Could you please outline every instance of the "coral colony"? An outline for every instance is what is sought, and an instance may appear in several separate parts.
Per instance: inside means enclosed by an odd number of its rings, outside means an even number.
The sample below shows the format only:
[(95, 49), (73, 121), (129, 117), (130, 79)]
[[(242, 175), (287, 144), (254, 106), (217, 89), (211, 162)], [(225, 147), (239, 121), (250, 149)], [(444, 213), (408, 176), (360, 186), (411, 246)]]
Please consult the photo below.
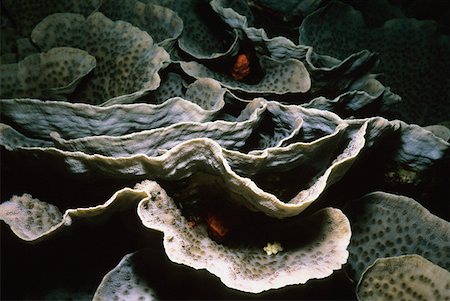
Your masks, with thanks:
[[(130, 246), (103, 270), (101, 276), (83, 289), (49, 283), (42, 293), (22, 282), (22, 295), (13, 292), (16, 278), (6, 266), (1, 277), (12, 279), (2, 294), (8, 299), (154, 300), (172, 298), (201, 298), (175, 280), (169, 284), (172, 291), (183, 290), (179, 295), (167, 295), (153, 275), (171, 275), (171, 268), (189, 267), (186, 273), (208, 275), (220, 284), (204, 298), (286, 298), (284, 286), (297, 291), (294, 299), (311, 299), (302, 288), (325, 281), (327, 277), (341, 277), (348, 285), (342, 296), (364, 300), (450, 300), (450, 227), (448, 209), (450, 86), (450, 39), (435, 21), (414, 19), (414, 10), (385, 0), (369, 4), (355, 3), (355, 7), (337, 1), (143, 0), (63, 0), (3, 0), (2, 7), (0, 70), (0, 137), (2, 172), (0, 219), (8, 226), (1, 229), (10, 238), (2, 243), (2, 262), (14, 260), (9, 248), (13, 244), (25, 250), (50, 242), (54, 244), (78, 231), (102, 227), (116, 217), (132, 213), (133, 218), (123, 218), (121, 229), (145, 233), (138, 247)], [(160, 251), (170, 261), (165, 267), (158, 267), (151, 259)], [(385, 12), (375, 18), (369, 11)], [(78, 260), (62, 256), (57, 260)]]

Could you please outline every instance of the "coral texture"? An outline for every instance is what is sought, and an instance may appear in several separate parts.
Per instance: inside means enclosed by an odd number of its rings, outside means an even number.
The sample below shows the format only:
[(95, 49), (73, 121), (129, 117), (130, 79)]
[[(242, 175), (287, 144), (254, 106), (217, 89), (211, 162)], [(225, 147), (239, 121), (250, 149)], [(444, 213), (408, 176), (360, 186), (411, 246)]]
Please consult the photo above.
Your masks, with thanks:
[[(385, 83), (392, 87), (393, 91), (401, 95), (404, 102), (398, 104), (395, 117), (400, 118), (406, 121), (424, 125), (428, 125), (446, 120), (449, 116), (450, 94), (447, 74), (450, 72), (450, 66), (446, 58), (450, 55), (449, 48), (450, 40), (448, 36), (440, 34), (434, 22), (407, 18), (395, 18), (388, 20), (380, 27), (371, 28), (367, 26), (362, 14), (348, 5), (333, 0), (328, 6), (315, 12), (306, 18), (300, 28), (300, 40), (302, 44), (313, 46), (319, 53), (325, 53), (341, 59), (357, 51), (364, 49), (380, 53), (380, 63), (377, 70), (384, 73)], [(422, 105), (425, 100), (426, 106)]]
[(357, 287), (357, 295), (359, 300), (379, 300), (383, 299), (404, 300), (446, 300), (450, 298), (450, 272), (438, 266), (418, 255), (403, 255), (405, 256), (392, 257), (377, 259), (364, 273)]
[[(164, 232), (164, 246), (167, 254), (172, 261), (185, 264), (197, 269), (205, 268), (212, 273), (218, 276), (224, 284), (232, 288), (255, 293), (292, 284), (304, 283), (311, 278), (322, 278), (331, 274), (334, 269), (339, 269), (346, 260), (348, 255), (346, 248), (349, 242), (350, 232), (348, 221), (339, 210), (328, 208), (318, 212), (309, 218), (286, 225), (281, 224), (276, 226), (279, 233), (272, 233), (272, 235), (284, 240), (281, 244), (285, 246), (283, 250), (276, 254), (267, 254), (262, 245), (249, 245), (247, 240), (242, 242), (243, 246), (239, 248), (224, 246), (210, 239), (206, 228), (200, 226), (194, 227), (190, 226), (188, 220), (182, 216), (181, 211), (162, 189), (155, 184), (149, 182), (150, 196), (139, 204), (138, 213), (146, 227)], [(283, 234), (303, 227), (314, 227), (318, 229), (314, 239), (300, 245)], [(243, 229), (249, 226), (244, 224)]]
[(169, 54), (162, 48), (155, 45), (151, 36), (128, 23), (123, 21), (112, 21), (100, 13), (94, 13), (86, 18), (82, 15), (65, 13), (59, 13), (48, 16), (36, 26), (31, 34), (32, 39), (43, 51), (58, 46), (68, 46), (83, 49), (94, 56), (97, 60), (97, 65), (91, 77), (76, 91), (74, 96), (76, 99), (96, 104), (128, 103), (141, 96), (148, 91), (156, 89), (160, 83), (158, 71), (169, 62)]
[(349, 266), (351, 270), (351, 274), (354, 279), (359, 279), (363, 271), (378, 258), (411, 254), (417, 254), (422, 256), (445, 269), (450, 269), (450, 261), (447, 255), (450, 244), (448, 240), (450, 232), (450, 223), (432, 214), (413, 199), (382, 192), (375, 192), (367, 195), (351, 204), (348, 209), (353, 231), (352, 242), (349, 250), (351, 254), (349, 261)]
[[(340, 299), (405, 296), (442, 297), (449, 288), (429, 281), (431, 269), (446, 278), (449, 228), (447, 207), (450, 150), (448, 120), (447, 39), (432, 22), (404, 18), (416, 14), (404, 9), (404, 4), (381, 1), (376, 4), (312, 0), (293, 1), (195, 0), (106, 0), (100, 1), (4, 0), (1, 11), (0, 86), (0, 156), (1, 162), (0, 221), (9, 227), (2, 227), (2, 277), (5, 281), (5, 299), (93, 298), (97, 300), (212, 299), (303, 299), (307, 298)], [(399, 276), (414, 278), (414, 287), (404, 286)], [(371, 16), (370, 9), (387, 8), (381, 16)], [(381, 266), (394, 272), (384, 276)]]
[(36, 98), (40, 97), (49, 99), (56, 98), (60, 98), (64, 99), (64, 95), (69, 94), (74, 91), (79, 81), (96, 67), (96, 59), (84, 51), (79, 49), (66, 47), (53, 48), (44, 53), (34, 54), (28, 56), (23, 60), (17, 63), (0, 65), (0, 96), (9, 98), (26, 97), (31, 97)]
[(115, 268), (105, 275), (101, 283), (96, 291), (92, 300), (98, 301), (110, 299), (113, 300), (140, 300), (145, 301), (154, 300), (158, 300), (156, 295), (148, 284), (145, 278), (141, 278), (139, 265), (141, 264), (141, 257), (149, 254), (136, 252), (136, 253), (126, 255)]

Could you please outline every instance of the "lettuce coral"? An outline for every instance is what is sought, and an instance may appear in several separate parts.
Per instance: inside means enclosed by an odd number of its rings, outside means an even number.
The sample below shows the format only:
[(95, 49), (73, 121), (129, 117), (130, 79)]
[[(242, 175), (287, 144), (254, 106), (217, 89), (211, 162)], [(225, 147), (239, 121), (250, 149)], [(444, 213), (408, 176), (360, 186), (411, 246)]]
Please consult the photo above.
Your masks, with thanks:
[[(350, 6), (334, 0), (327, 6), (315, 12), (307, 17), (300, 27), (300, 43), (312, 46), (320, 53), (326, 53), (338, 58), (344, 58), (350, 54), (365, 49), (380, 53), (380, 63), (377, 70), (384, 74), (384, 82), (392, 87), (393, 91), (401, 95), (404, 102), (397, 104), (395, 117), (406, 121), (424, 125), (428, 125), (441, 122), (449, 117), (450, 97), (448, 80), (446, 74), (450, 73), (450, 66), (447, 59), (449, 55), (449, 37), (440, 33), (434, 22), (409, 18), (394, 18), (386, 21), (382, 26), (371, 28), (367, 25), (360, 11), (354, 9)], [(428, 102), (424, 109), (423, 102)], [(340, 23), (344, 26), (336, 26)]]
[(422, 256), (443, 268), (450, 269), (449, 258), (445, 255), (450, 247), (448, 236), (450, 232), (450, 223), (432, 214), (422, 206), (412, 199), (382, 192), (375, 192), (366, 195), (362, 198), (351, 203), (347, 211), (352, 224), (353, 233), (351, 245), (349, 249), (351, 255), (349, 261), (350, 275), (355, 279), (359, 279), (363, 271), (378, 258), (388, 257), (409, 254), (417, 254)]
[(140, 275), (139, 265), (142, 264), (142, 257), (148, 255), (143, 252), (137, 252), (125, 256), (116, 267), (105, 276), (95, 293), (92, 300), (98, 301), (110, 299), (115, 300), (140, 300), (144, 301), (153, 300), (158, 300), (156, 293), (153, 290), (146, 279)]
[(153, 3), (170, 9), (176, 12), (183, 21), (183, 32), (178, 40), (178, 44), (181, 49), (190, 55), (198, 59), (213, 59), (230, 53), (236, 48), (238, 37), (237, 32), (228, 32), (224, 26), (217, 22), (217, 19), (210, 18), (212, 12), (210, 7), (206, 1), (200, 0), (146, 0), (145, 2)]
[[(153, 183), (150, 197), (139, 204), (138, 213), (146, 227), (164, 232), (164, 246), (167, 254), (172, 261), (185, 264), (198, 269), (204, 268), (221, 278), (222, 282), (229, 287), (254, 293), (291, 284), (303, 283), (312, 278), (322, 278), (328, 276), (334, 269), (338, 269), (345, 262), (348, 255), (346, 248), (349, 241), (350, 231), (348, 221), (338, 209), (326, 208), (310, 217), (284, 225), (282, 223), (275, 226), (280, 233), (272, 233), (268, 235), (283, 237), (285, 249), (274, 257), (268, 256), (261, 245), (255, 242), (250, 244), (250, 237), (243, 241), (241, 247), (222, 245), (209, 238), (206, 229), (200, 226), (192, 227), (175, 204), (162, 189)], [(314, 227), (318, 229), (314, 239), (302, 244), (290, 240), (284, 233), (303, 227)], [(252, 226), (244, 225), (242, 229)], [(245, 218), (240, 222), (247, 223)], [(253, 230), (259, 232), (259, 227)], [(252, 230), (240, 230), (251, 232)]]
[(208, 103), (207, 99), (203, 97), (203, 108), (192, 102), (179, 97), (174, 97), (159, 105), (140, 103), (129, 105), (116, 105), (104, 107), (92, 106), (80, 103), (59, 102), (51, 102), (34, 99), (4, 99), (0, 100), (2, 118), (13, 120), (12, 124), (20, 131), (31, 132), (34, 138), (49, 139), (52, 132), (56, 132), (66, 139), (73, 139), (85, 137), (102, 135), (119, 136), (136, 132), (169, 126), (179, 122), (206, 122), (211, 120), (216, 112), (215, 110), (209, 110), (210, 106), (218, 108), (222, 106), (223, 99), (211, 99), (212, 103)]
[(32, 41), (44, 50), (58, 46), (69, 46), (83, 49), (97, 58), (97, 65), (89, 79), (71, 96), (82, 101), (99, 104), (129, 103), (151, 90), (155, 90), (160, 84), (159, 70), (169, 62), (169, 54), (162, 48), (155, 45), (151, 36), (128, 23), (121, 21), (113, 22), (102, 14), (97, 12), (86, 18), (82, 15), (65, 13), (54, 14), (47, 17), (34, 28), (31, 34)]
[[(175, 125), (166, 129), (161, 127), (150, 132), (142, 132), (119, 137), (97, 136), (70, 141), (66, 141), (54, 135), (54, 145), (34, 143), (28, 146), (29, 138), (5, 126), (4, 130), (11, 134), (2, 139), (2, 145), (11, 150), (22, 150), (30, 156), (50, 155), (56, 163), (63, 157), (71, 158), (70, 163), (59, 167), (76, 173), (83, 172), (96, 172), (100, 169), (115, 177), (138, 176), (144, 175), (167, 179), (179, 179), (190, 175), (199, 170), (222, 178), (225, 186), (244, 198), (244, 204), (250, 208), (260, 210), (269, 215), (283, 217), (296, 215), (304, 210), (316, 200), (328, 186), (340, 180), (363, 149), (373, 147), (380, 135), (388, 135), (400, 129), (400, 136), (392, 135), (400, 144), (398, 151), (393, 154), (392, 161), (419, 170), (426, 169), (432, 162), (442, 157), (448, 148), (448, 144), (421, 128), (394, 122), (390, 123), (381, 118), (350, 121), (347, 126), (343, 120), (340, 126), (334, 125), (330, 132), (318, 137), (308, 137), (309, 131), (314, 134), (314, 124), (312, 129), (308, 129), (309, 124), (304, 122), (299, 128), (293, 127), (300, 135), (289, 137), (288, 141), (302, 138), (307, 140), (282, 146), (283, 140), (275, 140), (276, 145), (265, 145), (263, 151), (256, 150), (247, 154), (221, 147), (219, 143), (239, 146), (234, 139), (242, 139), (244, 132), (241, 128), (234, 132), (227, 129), (227, 124), (232, 128), (236, 128), (239, 123), (232, 124), (218, 121), (196, 128), (195, 124), (185, 129), (185, 124)], [(288, 195), (272, 189), (278, 185), (264, 180), (264, 175), (271, 172), (282, 181), (290, 177), (301, 175), (304, 170), (308, 170), (307, 174), (302, 175), (305, 184), (294, 188)], [(292, 106), (284, 108), (294, 110), (298, 114), (302, 111), (314, 118), (320, 117), (324, 118), (319, 129), (323, 131), (326, 119), (339, 121), (338, 117), (331, 113), (304, 109)], [(201, 127), (203, 136), (209, 131), (217, 141), (193, 136), (182, 137), (191, 131), (195, 133)], [(279, 109), (284, 107), (276, 103), (269, 103), (268, 108), (273, 107), (278, 116), (284, 116)], [(424, 145), (420, 149), (413, 148), (418, 139)], [(160, 147), (169, 151), (159, 156)], [(380, 143), (393, 143), (384, 138)], [(246, 179), (240, 175), (251, 176)], [(181, 140), (175, 138), (181, 134)], [(229, 142), (224, 138), (228, 136)]]
[(304, 92), (308, 91), (311, 85), (309, 75), (304, 65), (300, 61), (293, 59), (282, 61), (274, 60), (268, 57), (261, 57), (260, 62), (261, 67), (265, 75), (261, 81), (256, 84), (249, 84), (233, 80), (223, 75), (212, 72), (202, 65), (195, 62), (181, 62), (180, 65), (184, 72), (195, 78), (213, 78), (219, 81), (223, 86), (233, 90), (239, 90), (248, 93), (274, 93), (279, 94), (300, 92)]
[(18, 236), (24, 240), (36, 242), (46, 238), (67, 227), (71, 226), (73, 222), (82, 219), (93, 218), (99, 215), (119, 210), (132, 206), (145, 197), (146, 195), (142, 190), (125, 188), (117, 192), (107, 201), (103, 204), (97, 206), (86, 208), (68, 209), (63, 215), (56, 206), (33, 198), (28, 193), (21, 196), (13, 196), (10, 201), (0, 204), (0, 218), (5, 221)]
[[(357, 12), (348, 18), (346, 5), (316, 1), (245, 1), (241, 0), (181, 1), (170, 0), (53, 2), (46, 0), (32, 2), (20, 0), (15, 7), (10, 0), (2, 4), (2, 24), (0, 124), (0, 145), (2, 169), (0, 220), (10, 227), (2, 227), (2, 248), (28, 250), (8, 259), (5, 275), (9, 275), (5, 299), (43, 299), (78, 292), (98, 300), (145, 300), (183, 298), (310, 298), (312, 289), (320, 298), (366, 298), (379, 293), (379, 266), (395, 267), (397, 258), (388, 256), (401, 255), (405, 276), (409, 265), (429, 266), (418, 254), (432, 261), (436, 270), (448, 269), (447, 221), (434, 216), (407, 196), (438, 208), (446, 177), (450, 150), (445, 122), (427, 128), (388, 118), (409, 94), (395, 95), (376, 72), (397, 48), (380, 48), (379, 56), (362, 47), (338, 55), (341, 44), (327, 52), (325, 42), (312, 46), (312, 33), (319, 31), (318, 40), (326, 36), (317, 17), (335, 7), (358, 28), (362, 17)], [(57, 250), (65, 239), (90, 251), (57, 255), (59, 263), (92, 262), (83, 278), (74, 271), (75, 285), (54, 280), (33, 289), (33, 282), (16, 279), (10, 268), (20, 270), (21, 254), (29, 256), (23, 262), (42, 261), (40, 248)], [(399, 27), (417, 24), (402, 19), (380, 29), (365, 29), (365, 36), (378, 30), (380, 35), (397, 36)], [(357, 286), (352, 288), (342, 269), (345, 263)], [(415, 293), (429, 296), (428, 286), (417, 283)], [(104, 235), (114, 240), (114, 246), (101, 249)], [(108, 233), (98, 234), (93, 243), (88, 237), (104, 226)], [(326, 288), (335, 281), (345, 288), (337, 292)], [(37, 276), (40, 271), (30, 270), (21, 277)], [(394, 278), (386, 285), (400, 291)], [(206, 285), (191, 284), (204, 276)], [(171, 286), (170, 293), (162, 283), (169, 278)], [(29, 282), (27, 290), (11, 288)], [(414, 229), (422, 232), (416, 237), (407, 234)], [(57, 274), (67, 278), (70, 267)], [(392, 191), (402, 196), (372, 191)], [(429, 276), (416, 270), (417, 278)], [(33, 242), (33, 248), (19, 241)], [(344, 206), (349, 198), (356, 201)]]
[(40, 97), (49, 99), (56, 98), (60, 98), (64, 99), (64, 95), (69, 94), (74, 91), (79, 81), (93, 70), (96, 66), (96, 59), (86, 52), (79, 49), (67, 47), (53, 48), (46, 52), (27, 56), (24, 60), (13, 64), (4, 64), (0, 65), (1, 78), (0, 79), (0, 96), (9, 98), (28, 97)]
[(35, 1), (21, 0), (17, 1), (13, 0), (6, 0), (1, 4), (3, 4), (9, 16), (14, 23), (20, 35), (26, 36), (30, 34), (33, 29), (41, 20), (50, 15), (56, 13), (69, 12), (81, 14), (87, 16), (98, 9), (103, 1), (99, 0), (67, 1), (44, 0), (42, 1)]
[(143, 3), (138, 1), (114, 0), (110, 0), (104, 2), (100, 8), (100, 11), (113, 20), (121, 20), (126, 21), (146, 32), (151, 36), (156, 44), (163, 47), (169, 51), (172, 49), (173, 45), (181, 34), (183, 29), (183, 21), (175, 12), (165, 7), (149, 3)]
[(382, 258), (375, 261), (366, 271), (358, 284), (357, 291), (358, 300), (402, 299), (409, 298), (419, 300), (445, 300), (450, 298), (450, 272), (438, 266), (418, 255), (405, 255), (396, 257)]

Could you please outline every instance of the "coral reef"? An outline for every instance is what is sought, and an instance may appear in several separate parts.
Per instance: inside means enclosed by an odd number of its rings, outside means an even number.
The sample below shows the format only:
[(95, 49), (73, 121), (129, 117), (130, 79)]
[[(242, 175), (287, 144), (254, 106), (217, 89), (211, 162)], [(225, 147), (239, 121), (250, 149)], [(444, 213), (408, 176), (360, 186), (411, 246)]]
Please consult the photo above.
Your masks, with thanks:
[[(448, 120), (448, 91), (445, 58), (449, 50), (448, 37), (430, 22), (404, 18), (412, 13), (386, 0), (378, 4), (388, 10), (376, 18), (366, 11), (379, 6), (323, 1), (163, 0), (43, 1), (2, 1), (0, 69), (0, 123), (1, 178), (0, 221), (9, 226), (2, 228), (2, 282), (2, 299), (74, 299), (112, 300), (292, 298), (352, 299), (369, 300), (387, 297), (448, 298), (449, 243), (448, 186), (450, 151)], [(45, 283), (25, 281), (48, 269), (53, 278)], [(404, 55), (411, 34), (421, 43), (416, 52)], [(53, 253), (64, 271), (43, 259), (42, 253)], [(30, 262), (47, 268), (20, 268)]]

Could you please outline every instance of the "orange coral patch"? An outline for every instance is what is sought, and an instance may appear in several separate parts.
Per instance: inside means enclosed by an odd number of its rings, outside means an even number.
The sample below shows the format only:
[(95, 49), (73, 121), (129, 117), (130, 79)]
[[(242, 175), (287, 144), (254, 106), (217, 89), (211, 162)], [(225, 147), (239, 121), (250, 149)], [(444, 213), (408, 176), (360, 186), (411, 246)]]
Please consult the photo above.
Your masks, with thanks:
[(229, 233), (230, 229), (226, 226), (226, 222), (224, 222), (224, 220), (219, 218), (218, 215), (214, 214), (213, 212), (209, 213), (206, 219), (207, 224), (210, 232), (213, 237), (217, 239), (221, 239), (223, 238)]
[(237, 56), (237, 57), (233, 67), (231, 71), (231, 76), (236, 80), (242, 80), (250, 74), (250, 62), (248, 58), (245, 54), (241, 54)]

